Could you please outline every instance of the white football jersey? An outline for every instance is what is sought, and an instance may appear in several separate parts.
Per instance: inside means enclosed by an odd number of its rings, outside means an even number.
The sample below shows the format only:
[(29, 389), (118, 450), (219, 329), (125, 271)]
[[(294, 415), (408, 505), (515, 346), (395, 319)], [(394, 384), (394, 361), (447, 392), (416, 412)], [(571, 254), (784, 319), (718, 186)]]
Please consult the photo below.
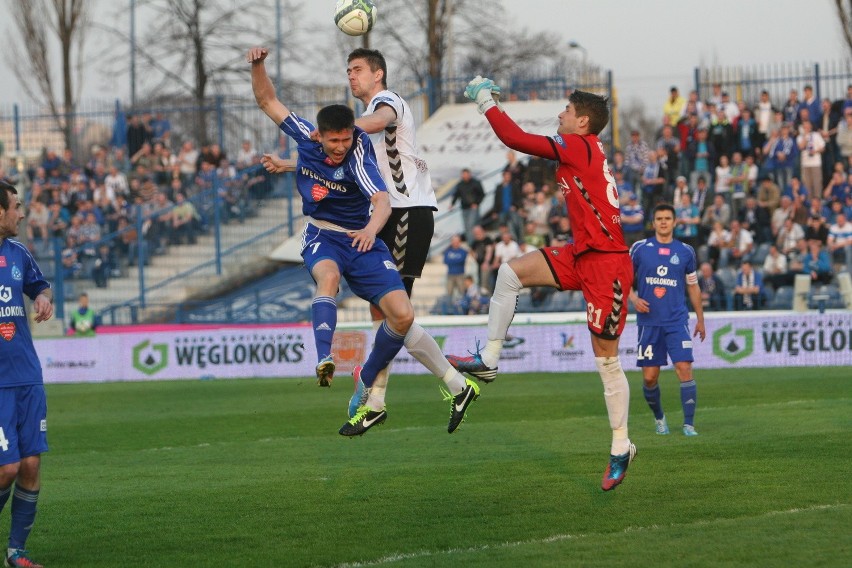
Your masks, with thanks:
[(379, 105), (386, 104), (393, 108), (397, 116), (396, 120), (382, 131), (370, 135), (375, 151), (379, 168), (387, 185), (392, 208), (404, 208), (427, 206), (437, 210), (437, 202), (426, 162), (417, 155), (415, 123), (410, 107), (398, 94), (385, 90), (378, 93), (370, 102), (363, 115), (372, 114)]

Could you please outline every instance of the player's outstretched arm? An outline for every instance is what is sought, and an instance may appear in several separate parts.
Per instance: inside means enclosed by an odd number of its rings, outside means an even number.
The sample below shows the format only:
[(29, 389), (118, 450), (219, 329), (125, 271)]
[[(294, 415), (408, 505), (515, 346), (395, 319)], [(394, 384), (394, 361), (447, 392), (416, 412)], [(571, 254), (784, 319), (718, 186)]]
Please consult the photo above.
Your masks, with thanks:
[(390, 106), (384, 105), (380, 105), (372, 114), (360, 117), (355, 120), (355, 124), (360, 128), (369, 134), (373, 134), (381, 131), (394, 122), (397, 117), (396, 113)]
[(527, 133), (516, 124), (503, 110), (494, 99), (494, 95), (498, 95), (502, 89), (491, 80), (478, 76), (470, 81), (464, 92), (465, 97), (476, 102), (480, 113), (484, 114), (500, 140), (508, 147), (527, 154), (534, 155), (553, 160), (559, 159), (552, 142), (548, 137)]
[(267, 154), (262, 155), (260, 162), (267, 171), (271, 173), (282, 173), (295, 170), (296, 164), (295, 160), (281, 158), (273, 154)]
[(264, 62), (268, 54), (268, 49), (260, 47), (252, 47), (247, 54), (247, 60), (251, 65), (252, 88), (258, 106), (278, 125), (291, 114), (289, 109), (277, 99), (273, 85), (267, 74)]

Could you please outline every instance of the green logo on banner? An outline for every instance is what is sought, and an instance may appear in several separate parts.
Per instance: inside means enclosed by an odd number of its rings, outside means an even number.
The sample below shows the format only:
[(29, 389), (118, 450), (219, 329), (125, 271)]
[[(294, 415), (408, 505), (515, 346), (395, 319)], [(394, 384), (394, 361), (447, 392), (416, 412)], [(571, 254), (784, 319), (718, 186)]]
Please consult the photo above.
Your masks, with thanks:
[[(732, 324), (727, 324), (713, 333), (713, 353), (720, 358), (731, 364), (735, 363), (747, 357), (752, 354), (754, 347), (754, 331), (750, 328), (738, 329), (734, 331)], [(733, 336), (730, 335), (733, 330)]]
[(154, 375), (166, 367), (168, 363), (168, 344), (155, 344), (151, 345), (150, 341), (146, 340), (133, 347), (133, 367), (143, 373), (150, 376)]

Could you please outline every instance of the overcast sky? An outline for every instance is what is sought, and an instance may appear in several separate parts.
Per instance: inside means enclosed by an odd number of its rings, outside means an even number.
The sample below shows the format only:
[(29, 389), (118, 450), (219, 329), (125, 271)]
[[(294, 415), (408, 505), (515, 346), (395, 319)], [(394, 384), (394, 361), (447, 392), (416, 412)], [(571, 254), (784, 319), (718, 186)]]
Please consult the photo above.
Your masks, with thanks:
[[(531, 30), (557, 30), (566, 40), (554, 49), (565, 49), (570, 40), (584, 47), (590, 61), (612, 71), (623, 103), (639, 97), (651, 111), (660, 107), (671, 85), (677, 85), (684, 94), (693, 87), (693, 70), (698, 63), (728, 65), (761, 63), (773, 64), (791, 61), (814, 63), (839, 60), (846, 53), (837, 21), (833, 0), (530, 0), (510, 2), (502, 0), (514, 22)], [(307, 16), (318, 22), (328, 21), (330, 32), (335, 33), (332, 16), (335, 0), (303, 0)], [(22, 102), (26, 96), (0, 56), (0, 71), (6, 79), (0, 93), (0, 102)], [(85, 97), (103, 97), (102, 80), (88, 76), (83, 92)], [(0, 3), (0, 27), (10, 34), (7, 2)], [(114, 97), (129, 99), (129, 81), (118, 80)], [(380, 11), (377, 25), (381, 25), (381, 0), (375, 0)], [(484, 10), (490, 2), (481, 1)]]

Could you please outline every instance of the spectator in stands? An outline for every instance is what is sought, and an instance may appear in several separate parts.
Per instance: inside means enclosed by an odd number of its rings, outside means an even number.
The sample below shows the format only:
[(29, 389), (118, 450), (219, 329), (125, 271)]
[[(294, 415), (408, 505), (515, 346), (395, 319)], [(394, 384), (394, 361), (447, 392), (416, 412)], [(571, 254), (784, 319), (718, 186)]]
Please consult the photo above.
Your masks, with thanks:
[[(675, 209), (676, 215), (676, 225), (674, 231), (674, 237), (682, 242), (686, 243), (694, 248), (698, 248), (698, 228), (700, 224), (700, 216), (697, 207), (692, 204), (691, 196), (686, 191), (680, 195), (679, 203)], [(627, 233), (625, 228), (625, 238), (627, 238)]]
[(64, 279), (69, 280), (79, 277), (83, 268), (82, 263), (79, 261), (76, 248), (76, 242), (73, 236), (69, 235), (65, 237), (65, 245), (61, 252), (61, 261)]
[(547, 244), (546, 235), (539, 234), (537, 231), (536, 224), (529, 220), (524, 227), (524, 233), (522, 241), (520, 244), (522, 252), (525, 253), (542, 248)]
[(768, 90), (762, 90), (760, 94), (758, 103), (755, 107), (754, 113), (757, 129), (757, 136), (755, 140), (755, 148), (762, 148), (768, 138), (770, 126), (774, 115), (775, 110), (772, 104)]
[(150, 120), (150, 125), (152, 141), (156, 143), (161, 143), (166, 149), (170, 148), (171, 132), (171, 126), (170, 122), (163, 112), (158, 112), (154, 118)]
[(799, 105), (798, 115), (801, 116), (801, 109), (807, 109), (810, 121), (815, 124), (820, 124), (822, 120), (822, 108), (821, 101), (817, 98), (811, 85), (805, 85), (803, 89), (803, 99)]
[(805, 238), (805, 234), (803, 228), (793, 221), (792, 217), (788, 217), (784, 219), (782, 227), (779, 230), (775, 240), (775, 244), (784, 255), (789, 254), (792, 250), (796, 248), (798, 241)]
[(622, 229), (624, 233), (624, 237), (628, 247), (632, 246), (633, 243), (644, 238), (645, 226), (645, 215), (643, 206), (639, 204), (635, 192), (628, 192), (627, 197), (627, 202), (621, 206), (620, 212)]
[(183, 144), (178, 154), (177, 159), (180, 165), (179, 169), (184, 189), (187, 189), (194, 181), (198, 172), (197, 164), (199, 160), (199, 153), (192, 141), (187, 140)]
[(662, 199), (671, 204), (671, 189), (674, 185), (677, 177), (680, 171), (680, 140), (674, 136), (674, 131), (671, 125), (665, 125), (662, 129), (662, 133), (656, 144), (656, 148), (664, 175), (665, 181)]
[(757, 198), (750, 196), (746, 198), (744, 207), (740, 210), (738, 218), (744, 228), (750, 231), (753, 235), (755, 243), (760, 244), (772, 241), (771, 221), (768, 211), (757, 203)]
[(731, 237), (730, 232), (726, 230), (721, 222), (716, 221), (713, 225), (707, 241), (708, 249), (708, 257), (711, 264), (714, 269), (722, 268), (728, 266), (731, 248)]
[(781, 110), (783, 114), (783, 120), (791, 124), (795, 123), (797, 120), (799, 115), (800, 101), (798, 95), (798, 91), (795, 89), (791, 89), (787, 100)]
[(724, 286), (720, 278), (715, 274), (711, 265), (709, 262), (703, 262), (700, 267), (700, 271), (698, 283), (701, 291), (702, 303), (704, 311), (723, 311), (727, 309), (725, 298), (725, 293)]
[(546, 184), (556, 186), (555, 174), (556, 176), (556, 161), (545, 159), (537, 156), (533, 156), (528, 159), (523, 179), (524, 184), (532, 182), (537, 189)]
[(613, 160), (610, 166), (610, 170), (613, 175), (617, 180), (617, 176), (620, 172), (622, 181), (626, 180), (627, 176), (627, 167), (625, 161), (624, 153), (618, 150), (613, 153)]
[(76, 336), (90, 336), (95, 335), (95, 330), (97, 326), (97, 320), (95, 312), (90, 308), (88, 295), (84, 292), (79, 295), (78, 302), (78, 308), (71, 315), (69, 324), (69, 328)]
[(696, 181), (696, 184), (692, 192), (693, 196), (693, 204), (699, 209), (699, 213), (703, 216), (705, 209), (711, 205), (713, 201), (712, 199), (708, 199), (709, 191), (707, 183), (707, 179), (703, 176), (699, 176)]
[(844, 177), (844, 172), (834, 171), (828, 183), (824, 189), (822, 195), (823, 199), (830, 201), (835, 200), (843, 202), (850, 193), (851, 190), (849, 182)]
[(821, 245), (825, 246), (828, 242), (829, 228), (828, 223), (825, 222), (825, 218), (821, 215), (810, 215), (803, 228), (805, 231), (805, 239), (809, 241), (819, 241)]
[(734, 219), (730, 224), (731, 254), (731, 263), (735, 266), (739, 266), (741, 263), (750, 258), (754, 250), (754, 242), (750, 231), (744, 229), (738, 220)]
[(672, 191), (672, 203), (677, 207), (682, 201), (682, 196), (685, 194), (689, 194), (690, 192), (687, 182), (687, 178), (682, 175), (675, 179), (674, 187)]
[(557, 227), (553, 231), (551, 235), (550, 246), (560, 247), (572, 241), (572, 237), (569, 218), (567, 216), (560, 219)]
[[(511, 177), (507, 172), (503, 172), (501, 181), (495, 189), (493, 209), (484, 217), (483, 222), (494, 223), (507, 226), (516, 240), (521, 237), (523, 230), (523, 220), (521, 213), (524, 207), (524, 195), (522, 187), (511, 181)], [(534, 187), (531, 181), (524, 185)]]
[(650, 148), (646, 142), (640, 138), (640, 134), (638, 130), (632, 130), (630, 140), (625, 149), (625, 156), (626, 172), (625, 179), (636, 191), (641, 181), (646, 168)]
[(837, 127), (836, 142), (841, 160), (848, 164), (851, 156), (852, 158), (852, 106), (846, 106), (843, 111), (843, 116)]
[(757, 196), (758, 205), (765, 208), (772, 215), (779, 206), (781, 198), (781, 191), (778, 185), (768, 176), (763, 176), (759, 181)]
[(668, 120), (668, 124), (673, 125), (677, 123), (683, 113), (687, 101), (679, 94), (679, 90), (676, 86), (672, 86), (668, 97), (663, 105), (663, 114)]
[(771, 245), (768, 253), (763, 265), (763, 276), (765, 283), (769, 284), (775, 291), (782, 286), (788, 286), (793, 284), (793, 275), (789, 270), (787, 257), (779, 251), (777, 246)]
[(198, 213), (194, 205), (191, 201), (187, 200), (182, 191), (175, 194), (175, 205), (171, 213), (171, 224), (172, 222), (170, 242), (174, 244), (182, 244), (185, 240), (187, 244), (195, 244), (199, 227), (198, 225), (200, 220)]
[(477, 225), (472, 228), (473, 239), (469, 245), (470, 249), (469, 253), (476, 263), (478, 268), (478, 284), (480, 288), (485, 288), (490, 295), (491, 271), (491, 267), (493, 262), (494, 244), (492, 240), (486, 233), (481, 225)]
[(803, 267), (802, 274), (809, 274), (812, 283), (829, 284), (834, 276), (832, 269), (830, 256), (820, 242), (816, 240), (812, 240), (807, 243), (808, 249), (802, 260)]
[(246, 139), (242, 141), (240, 150), (238, 152), (236, 162), (236, 167), (238, 170), (242, 170), (258, 163), (260, 158), (257, 152), (253, 147), (250, 140)]
[(744, 260), (738, 273), (737, 278), (737, 283), (734, 289), (734, 309), (738, 311), (747, 310), (758, 310), (764, 307), (766, 298), (763, 286), (763, 282), (761, 274), (753, 270), (750, 260)]
[[(731, 193), (731, 175), (728, 155), (720, 155), (718, 164), (715, 168), (715, 181), (714, 194), (717, 196), (723, 196), (726, 204), (732, 208)], [(731, 213), (734, 214), (732, 209)]]
[(526, 171), (526, 166), (518, 159), (515, 151), (510, 148), (507, 152), (507, 162), (502, 171), (510, 171), (512, 182), (519, 186), (522, 185)]
[[(554, 191), (550, 201), (550, 210), (548, 220), (549, 234), (552, 235), (559, 230), (561, 219), (567, 217), (567, 206), (562, 191)], [(617, 187), (619, 190), (619, 195), (622, 197), (621, 188), (618, 188), (618, 174), (616, 175)]]
[(461, 235), (456, 234), (451, 237), (449, 246), (444, 251), (443, 256), (443, 260), (447, 268), (446, 292), (449, 297), (458, 299), (465, 294), (464, 278), (465, 272), (465, 263), (469, 252), (462, 245), (462, 239)]
[(647, 155), (646, 166), (641, 178), (641, 200), (643, 209), (648, 215), (653, 208), (663, 197), (666, 181), (666, 172), (662, 165), (659, 152), (654, 150), (650, 150)]
[(744, 108), (741, 115), (736, 123), (735, 131), (736, 149), (742, 156), (754, 154), (756, 148), (760, 147), (760, 138), (755, 120), (752, 116), (750, 109)]
[(714, 160), (710, 165), (714, 169), (719, 163), (719, 159), (721, 155), (730, 156), (735, 148), (735, 139), (733, 126), (724, 110), (714, 105), (708, 105), (708, 109), (710, 113), (710, 125), (708, 131), (708, 141), (713, 150)]
[(763, 152), (765, 157), (764, 162), (764, 167), (767, 172), (773, 175), (776, 183), (780, 188), (785, 188), (793, 175), (798, 155), (798, 147), (795, 140), (791, 134), (791, 124), (786, 122), (781, 125), (780, 133), (771, 135), (764, 147)]
[(27, 212), (27, 236), (31, 251), (38, 255), (44, 254), (49, 250), (50, 232), (49, 228), (50, 218), (50, 212), (43, 202), (36, 200), (31, 203)]
[(148, 124), (143, 123), (139, 114), (132, 114), (128, 116), (127, 137), (127, 151), (129, 156), (133, 156), (138, 153), (145, 143), (149, 143), (151, 139), (151, 132)]
[(823, 186), (822, 169), (822, 155), (825, 150), (825, 142), (819, 132), (814, 132), (811, 121), (804, 121), (801, 125), (799, 134), (796, 140), (800, 153), (800, 162), (802, 183), (809, 191), (810, 199), (820, 199)]
[[(723, 114), (729, 123), (733, 126), (740, 116), (741, 112), (738, 104), (731, 100), (729, 93), (727, 91), (723, 91), (721, 95), (721, 101), (718, 105), (719, 112)], [(732, 141), (733, 143), (733, 136)]]
[(471, 315), (487, 313), (487, 306), (489, 301), (488, 297), (478, 285), (474, 282), (474, 278), (470, 275), (464, 275), (464, 283), (465, 291), (459, 302), (459, 310), (462, 314)]
[[(519, 245), (514, 239), (513, 234), (505, 227), (501, 230), (500, 239), (495, 245), (493, 259), (491, 267), (492, 274), (496, 281), (497, 271), (502, 263), (506, 263), (515, 258), (522, 256), (523, 254)], [(494, 286), (494, 282), (492, 282), (489, 288), (493, 290)]]
[[(480, 181), (472, 175), (470, 169), (464, 168), (461, 172), (461, 177), (455, 187), (450, 205), (450, 209), (454, 207), (456, 202), (460, 202), (461, 206), (465, 238), (467, 242), (472, 241), (472, 228), (480, 222), (480, 205), (484, 198), (485, 194)], [(511, 174), (504, 172), (502, 181), (495, 191), (500, 192), (512, 192)]]
[(713, 204), (706, 209), (702, 218), (702, 223), (705, 227), (710, 228), (714, 226), (717, 221), (727, 228), (731, 220), (731, 214), (730, 207), (725, 201), (725, 196), (716, 194), (713, 199)]
[(743, 155), (738, 151), (732, 154), (729, 172), (729, 178), (731, 201), (731, 212), (733, 218), (739, 218), (741, 210), (744, 205), (746, 197), (752, 194), (751, 180), (749, 176), (750, 172), (750, 168), (748, 164), (743, 161)]
[(845, 270), (852, 270), (852, 224), (843, 213), (839, 213), (835, 219), (835, 223), (830, 226), (827, 241), (828, 250), (831, 254), (834, 261), (845, 264)]
[(92, 277), (97, 288), (106, 288), (108, 285), (108, 280), (116, 267), (112, 252), (108, 244), (102, 244), (98, 247), (98, 251), (93, 263), (92, 272)]
[[(532, 203), (526, 205), (525, 241), (527, 232), (526, 225), (533, 223), (532, 233), (541, 237), (542, 244), (546, 242), (546, 236), (550, 233), (550, 228), (549, 224), (551, 204), (550, 198), (546, 188), (541, 191), (539, 191), (534, 194)], [(540, 246), (535, 248), (541, 248)]]
[(703, 177), (707, 183), (711, 178), (711, 169), (715, 164), (715, 152), (708, 140), (708, 134), (706, 129), (700, 128), (696, 133), (696, 137), (689, 145), (687, 149), (687, 159), (690, 166), (690, 186), (697, 187), (698, 179)]

